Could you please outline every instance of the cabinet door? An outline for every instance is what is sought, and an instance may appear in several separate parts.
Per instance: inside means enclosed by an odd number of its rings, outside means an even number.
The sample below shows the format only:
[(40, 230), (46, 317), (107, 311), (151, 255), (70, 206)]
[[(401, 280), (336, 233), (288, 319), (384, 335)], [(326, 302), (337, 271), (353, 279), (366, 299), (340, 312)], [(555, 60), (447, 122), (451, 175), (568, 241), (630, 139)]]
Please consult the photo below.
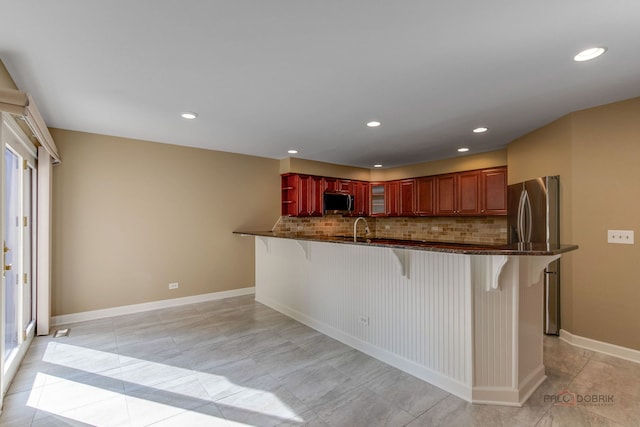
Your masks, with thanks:
[(316, 176), (311, 176), (310, 190), (309, 194), (310, 200), (309, 207), (310, 205), (310, 216), (323, 216), (323, 205), (324, 197), (323, 199), (324, 189), (324, 178)]
[(507, 215), (507, 167), (482, 170), (481, 213), (484, 215)]
[(392, 181), (387, 183), (386, 194), (386, 216), (398, 216), (399, 209), (399, 181)]
[(456, 174), (449, 174), (445, 175), (436, 176), (436, 215), (455, 215), (457, 211), (456, 201), (457, 202), (456, 192), (457, 176)]
[(325, 178), (324, 181), (325, 185), (324, 186), (324, 190), (330, 192), (337, 192), (338, 190), (338, 180), (334, 178)]
[(311, 216), (312, 209), (311, 202), (312, 204), (311, 193), (312, 181), (312, 177), (307, 175), (298, 175), (298, 207), (297, 216)]
[(434, 177), (425, 177), (416, 179), (416, 214), (418, 215), (425, 216), (434, 215), (435, 211), (434, 206), (434, 181), (435, 181)]
[(370, 193), (370, 216), (386, 216), (386, 184), (373, 182), (369, 184)]
[(354, 208), (352, 216), (365, 216), (369, 215), (369, 186), (367, 182), (353, 181), (352, 180), (350, 188), (350, 194), (354, 195)]
[(481, 172), (477, 171), (467, 172), (459, 173), (457, 187), (458, 194), (457, 213), (461, 215), (480, 215), (481, 211), (480, 204), (480, 192)]
[(346, 193), (351, 191), (352, 182), (349, 180), (338, 180), (337, 185), (337, 191)]
[(399, 201), (398, 212), (400, 216), (415, 216), (416, 214), (415, 204), (416, 204), (416, 179), (408, 179), (406, 180), (401, 180), (399, 183)]
[(303, 175), (298, 175), (298, 207), (297, 216), (323, 216), (323, 191), (324, 187), (322, 177)]

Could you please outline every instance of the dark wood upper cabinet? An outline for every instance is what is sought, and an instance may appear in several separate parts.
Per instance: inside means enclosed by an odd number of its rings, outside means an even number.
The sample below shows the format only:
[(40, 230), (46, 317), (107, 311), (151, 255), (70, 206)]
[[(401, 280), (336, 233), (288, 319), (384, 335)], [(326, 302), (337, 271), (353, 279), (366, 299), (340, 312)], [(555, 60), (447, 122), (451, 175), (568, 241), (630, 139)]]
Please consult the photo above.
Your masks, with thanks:
[(386, 212), (387, 184), (383, 182), (369, 182), (370, 208), (369, 212), (370, 216), (385, 216)]
[(386, 186), (386, 197), (385, 201), (386, 213), (387, 216), (399, 216), (399, 181), (389, 181)]
[(351, 216), (365, 216), (369, 215), (369, 183), (361, 181), (352, 181), (350, 187), (349, 193), (354, 196), (354, 209)]
[(480, 215), (481, 211), (480, 203), (481, 197), (481, 172), (479, 171), (457, 173), (457, 206), (456, 213), (459, 215), (464, 215), (475, 216)]
[(408, 179), (399, 181), (398, 214), (400, 216), (412, 216), (416, 215), (416, 179)]
[(494, 168), (383, 182), (366, 182), (291, 173), (282, 175), (282, 216), (323, 216), (323, 195), (325, 191), (349, 193), (354, 196), (354, 209), (350, 216), (485, 216), (507, 215), (507, 166)]
[(481, 214), (486, 215), (507, 215), (507, 167), (488, 169), (481, 171), (482, 175), (482, 181)]
[(323, 216), (323, 190), (324, 186), (322, 177), (303, 175), (299, 175), (298, 212), (298, 216)]
[(436, 215), (443, 215), (445, 216), (457, 214), (457, 174), (447, 174), (445, 175), (440, 175), (435, 177), (436, 197)]
[(329, 192), (333, 192), (350, 193), (351, 191), (353, 181), (341, 179), (333, 178), (324, 178), (325, 185), (324, 190)]
[(282, 193), (281, 197), (282, 209), (282, 215), (289, 216), (323, 216), (323, 205), (324, 181), (322, 177), (297, 174), (286, 174), (281, 177), (282, 183)]
[(506, 215), (507, 167), (496, 168), (456, 173), (437, 176), (435, 178), (436, 197), (435, 210), (435, 215), (450, 216), (454, 215), (473, 216)]
[(435, 211), (434, 206), (435, 196), (434, 198), (435, 178), (433, 177), (423, 177), (415, 179), (415, 186), (416, 204), (415, 213), (420, 216), (427, 216), (434, 215)]
[(285, 174), (281, 176), (281, 215), (286, 216), (296, 216), (298, 212), (298, 176), (295, 174)]
[(337, 192), (338, 184), (338, 179), (332, 178), (325, 178), (324, 181), (324, 191), (331, 192)]

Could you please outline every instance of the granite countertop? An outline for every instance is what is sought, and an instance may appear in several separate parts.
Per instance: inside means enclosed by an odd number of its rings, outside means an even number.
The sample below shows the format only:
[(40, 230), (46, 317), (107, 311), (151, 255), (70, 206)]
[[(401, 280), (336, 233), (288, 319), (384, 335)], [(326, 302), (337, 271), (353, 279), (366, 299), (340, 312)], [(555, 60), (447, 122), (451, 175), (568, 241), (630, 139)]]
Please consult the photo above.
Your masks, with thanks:
[(383, 238), (373, 238), (367, 239), (359, 238), (355, 243), (352, 236), (337, 236), (311, 235), (299, 233), (278, 233), (271, 231), (234, 231), (235, 234), (289, 239), (322, 242), (392, 248), (396, 249), (407, 249), (473, 255), (523, 255), (534, 256), (555, 255), (579, 249), (577, 245), (549, 245), (542, 243), (520, 243), (505, 245), (498, 245), (467, 243), (445, 242)]

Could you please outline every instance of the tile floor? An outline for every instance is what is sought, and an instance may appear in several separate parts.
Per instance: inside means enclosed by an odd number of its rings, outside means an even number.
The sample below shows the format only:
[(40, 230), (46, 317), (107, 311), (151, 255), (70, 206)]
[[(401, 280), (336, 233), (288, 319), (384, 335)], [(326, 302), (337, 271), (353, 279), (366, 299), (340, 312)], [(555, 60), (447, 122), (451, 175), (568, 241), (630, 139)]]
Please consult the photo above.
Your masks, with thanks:
[[(545, 338), (545, 361), (548, 379), (521, 408), (473, 405), (333, 340), (254, 301), (252, 295), (70, 325), (71, 335), (63, 338), (40, 337), (35, 339), (5, 399), (0, 426), (295, 426), (511, 426), (640, 426), (640, 365), (573, 347), (555, 338)], [(549, 400), (563, 390), (576, 393), (576, 406), (560, 406)], [(594, 404), (594, 397), (605, 401)]]

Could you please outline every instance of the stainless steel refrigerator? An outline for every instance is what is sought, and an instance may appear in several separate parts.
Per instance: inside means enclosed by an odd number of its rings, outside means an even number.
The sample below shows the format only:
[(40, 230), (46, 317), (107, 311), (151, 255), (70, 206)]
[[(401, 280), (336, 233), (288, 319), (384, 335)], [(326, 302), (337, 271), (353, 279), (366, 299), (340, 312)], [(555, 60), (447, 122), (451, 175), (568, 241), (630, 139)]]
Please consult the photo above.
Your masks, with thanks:
[[(545, 243), (549, 245), (559, 245), (559, 176), (546, 176), (508, 186), (508, 229), (509, 243)], [(544, 280), (544, 334), (558, 335), (560, 328), (560, 267), (559, 260), (553, 262), (545, 269)]]

